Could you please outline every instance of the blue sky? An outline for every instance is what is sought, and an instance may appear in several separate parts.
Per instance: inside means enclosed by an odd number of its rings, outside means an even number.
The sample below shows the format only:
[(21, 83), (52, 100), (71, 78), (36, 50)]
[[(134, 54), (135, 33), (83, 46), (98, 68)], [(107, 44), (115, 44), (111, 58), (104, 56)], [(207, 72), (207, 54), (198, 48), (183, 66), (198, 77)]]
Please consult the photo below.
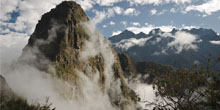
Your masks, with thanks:
[[(164, 31), (169, 31), (173, 28), (199, 28), (199, 27), (212, 29), (218, 33), (220, 33), (220, 0), (74, 0), (82, 6), (86, 13), (90, 18), (96, 26), (99, 31), (106, 37), (108, 37), (117, 34), (126, 29), (130, 30), (136, 33), (143, 31), (143, 32), (148, 33), (151, 29), (156, 28), (160, 28)], [(15, 34), (30, 36), (31, 33), (33, 33), (36, 23), (40, 19), (42, 14), (48, 12), (52, 8), (53, 8), (63, 0), (1, 0), (0, 15), (0, 37), (9, 36)]]
[[(158, 27), (162, 26), (170, 28), (174, 27), (179, 28), (190, 27), (194, 27), (199, 28), (199, 27), (212, 29), (217, 32), (220, 33), (220, 13), (219, 9), (210, 13), (203, 11), (199, 11), (202, 9), (188, 11), (187, 8), (191, 6), (196, 5), (200, 6), (208, 2), (207, 0), (194, 0), (190, 3), (179, 4), (175, 3), (166, 3), (157, 5), (153, 4), (144, 4), (146, 5), (136, 4), (132, 5), (128, 2), (125, 1), (123, 2), (116, 3), (110, 7), (96, 5), (92, 10), (103, 11), (103, 10), (107, 13), (109, 8), (120, 7), (124, 11), (129, 8), (134, 8), (137, 12), (136, 16), (135, 14), (126, 15), (122, 14), (114, 14), (112, 17), (106, 18), (100, 23), (97, 24), (97, 28), (107, 37), (112, 35), (113, 32), (119, 32), (124, 30), (127, 28), (132, 27), (136, 27), (136, 29), (129, 29), (132, 30), (137, 30), (142, 28), (146, 28), (152, 25), (152, 27)], [(92, 18), (97, 15), (90, 10), (85, 12), (89, 15), (91, 19)], [(127, 22), (126, 26), (121, 23), (123, 22)], [(219, 4), (218, 6), (220, 6), (220, 1)], [(207, 10), (209, 9), (204, 9)], [(146, 33), (148, 32), (147, 30)]]

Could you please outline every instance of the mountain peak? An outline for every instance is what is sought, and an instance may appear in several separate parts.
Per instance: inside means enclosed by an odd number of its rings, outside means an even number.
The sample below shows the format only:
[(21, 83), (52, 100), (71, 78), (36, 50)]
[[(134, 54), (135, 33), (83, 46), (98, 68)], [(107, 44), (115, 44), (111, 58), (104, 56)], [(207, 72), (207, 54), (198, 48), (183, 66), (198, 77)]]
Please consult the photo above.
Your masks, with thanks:
[(137, 34), (136, 33), (137, 38), (143, 38), (147, 36), (148, 35), (142, 32), (141, 32)]
[(126, 29), (120, 34), (135, 34), (133, 32)]
[(178, 31), (180, 31), (178, 29), (174, 28), (173, 28), (171, 32), (173, 34), (177, 32)]
[[(25, 47), (19, 60), (23, 63), (36, 67), (42, 71), (50, 73), (51, 75), (59, 78), (67, 82), (72, 86), (68, 91), (64, 91), (65, 97), (72, 99), (76, 99), (81, 96), (85, 96), (88, 95), (81, 91), (84, 90), (88, 90), (82, 88), (87, 88), (91, 86), (81, 82), (85, 81), (85, 77), (87, 77), (89, 82), (93, 83), (98, 85), (100, 92), (105, 92), (107, 95), (109, 92), (109, 98), (112, 103), (118, 104), (118, 107), (125, 108), (127, 103), (131, 103), (131, 100), (136, 100), (136, 95), (135, 97), (130, 95), (131, 91), (125, 82), (123, 72), (119, 64), (120, 64), (118, 57), (115, 52), (102, 35), (88, 22), (89, 20), (81, 7), (76, 3), (71, 1), (67, 2), (65, 1), (60, 4), (49, 12), (43, 15), (41, 19), (37, 25), (35, 31), (31, 36), (26, 47)], [(118, 80), (121, 82), (115, 85), (121, 87), (122, 91), (115, 94), (111, 95), (109, 91), (111, 86), (113, 86), (113, 80)], [(116, 95), (127, 99), (125, 104), (121, 102), (121, 98), (114, 99), (113, 95)], [(49, 69), (54, 66), (54, 70), (52, 73)], [(111, 75), (116, 77), (113, 77), (118, 79), (112, 79)], [(73, 90), (72, 88), (77, 88)], [(115, 91), (115, 89), (110, 89)]]
[(156, 28), (152, 30), (149, 32), (149, 35), (153, 35), (157, 34), (162, 33), (162, 30), (160, 28)]
[(41, 19), (38, 23), (34, 32), (31, 36), (27, 45), (24, 50), (25, 50), (29, 47), (38, 47), (40, 52), (44, 54), (45, 57), (50, 59), (51, 61), (55, 61), (56, 57), (56, 56), (60, 51), (61, 47), (66, 45), (60, 45), (69, 43), (73, 48), (78, 49), (81, 47), (81, 41), (79, 40), (80, 36), (83, 39), (82, 37), (87, 37), (88, 39), (88, 36), (86, 36), (82, 26), (80, 26), (80, 23), (89, 21), (89, 19), (83, 10), (80, 5), (75, 2), (71, 1), (64, 1), (53, 9), (50, 10), (50, 12), (44, 14)]
[(111, 40), (112, 43), (114, 43), (114, 41), (121, 41), (123, 39), (127, 39), (131, 38), (136, 37), (136, 34), (131, 31), (130, 31), (126, 29), (127, 30), (125, 30), (119, 34), (111, 37), (108, 39)]

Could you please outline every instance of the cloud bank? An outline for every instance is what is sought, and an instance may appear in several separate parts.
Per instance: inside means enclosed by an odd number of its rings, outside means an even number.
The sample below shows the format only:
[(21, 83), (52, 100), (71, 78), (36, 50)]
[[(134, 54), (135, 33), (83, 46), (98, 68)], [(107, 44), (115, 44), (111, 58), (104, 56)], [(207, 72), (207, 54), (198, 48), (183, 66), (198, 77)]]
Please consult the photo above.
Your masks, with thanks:
[[(139, 38), (141, 39), (135, 38), (124, 39), (116, 43), (114, 43), (112, 44), (118, 48), (123, 49), (121, 50), (126, 51), (130, 48), (134, 46), (139, 46), (141, 47), (145, 45), (145, 44), (154, 45), (158, 44), (161, 40), (168, 38), (173, 38), (173, 40), (168, 42), (167, 41), (166, 47), (160, 47), (162, 48), (161, 52), (155, 52), (151, 55), (163, 55), (168, 53), (166, 52), (170, 49), (171, 49), (177, 54), (181, 53), (184, 50), (188, 50), (190, 49), (196, 51), (198, 50), (198, 47), (196, 43), (199, 43), (203, 41), (196, 35), (192, 34), (191, 34), (187, 32), (179, 30), (174, 34), (171, 34), (170, 31), (172, 30), (167, 31), (158, 33), (156, 34), (160, 36), (151, 36), (144, 38)], [(218, 41), (210, 41), (210, 43), (217, 44), (220, 42)], [(137, 31), (139, 32), (135, 32), (136, 34), (142, 31)], [(152, 33), (155, 34), (153, 29)], [(153, 38), (156, 37), (153, 41), (152, 37)], [(146, 29), (145, 30), (146, 32)]]
[(122, 49), (123, 50), (127, 50), (132, 47), (137, 45), (138, 46), (144, 46), (146, 42), (150, 39), (152, 38), (150, 37), (146, 38), (144, 38), (136, 39), (137, 38), (124, 39), (117, 43), (113, 44), (115, 46)]
[(220, 11), (220, 6), (219, 8), (220, 2), (219, 0), (210, 0), (200, 5), (193, 5), (187, 6), (186, 10), (187, 12), (190, 11), (198, 11), (202, 13), (204, 13), (208, 15), (210, 15), (215, 12)]
[[(168, 48), (175, 48), (177, 50), (176, 53), (180, 53), (184, 50), (188, 50), (191, 49), (196, 51), (198, 48), (196, 44), (193, 43), (200, 42), (198, 39), (198, 36), (182, 31), (178, 31), (178, 33), (177, 31), (173, 37), (171, 34), (171, 38), (172, 36), (175, 40), (170, 42), (167, 44)], [(168, 36), (165, 35), (161, 35), (166, 37)]]

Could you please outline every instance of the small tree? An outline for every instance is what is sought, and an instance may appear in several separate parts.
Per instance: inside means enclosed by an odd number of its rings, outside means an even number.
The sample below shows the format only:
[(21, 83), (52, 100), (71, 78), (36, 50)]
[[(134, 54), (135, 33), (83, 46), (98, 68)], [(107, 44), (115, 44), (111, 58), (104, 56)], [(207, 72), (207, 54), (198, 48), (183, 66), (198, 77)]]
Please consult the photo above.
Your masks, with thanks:
[(215, 110), (220, 109), (220, 72), (213, 72), (209, 70), (209, 66), (213, 66), (212, 65), (208, 65), (205, 69), (203, 68), (197, 69), (193, 68), (189, 69), (181, 69), (183, 68), (178, 69), (174, 72), (160, 73), (154, 73), (155, 77), (153, 83), (153, 87), (156, 91), (155, 95), (156, 95), (157, 99), (155, 102), (151, 102), (146, 105), (154, 105), (154, 109), (157, 110), (195, 110), (208, 109)]

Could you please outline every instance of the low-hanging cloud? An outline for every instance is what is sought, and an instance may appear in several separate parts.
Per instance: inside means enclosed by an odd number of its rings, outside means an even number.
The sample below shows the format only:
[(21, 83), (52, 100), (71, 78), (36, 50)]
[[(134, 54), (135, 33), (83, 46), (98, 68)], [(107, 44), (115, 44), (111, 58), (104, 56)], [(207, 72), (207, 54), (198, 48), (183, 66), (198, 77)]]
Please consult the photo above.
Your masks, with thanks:
[(210, 41), (211, 44), (220, 45), (220, 41)]
[[(137, 38), (124, 39), (118, 42), (112, 44), (118, 48), (126, 51), (127, 50), (131, 47), (136, 46), (134, 45), (140, 46), (140, 47), (145, 45), (146, 43), (146, 42), (150, 44), (151, 45), (155, 45), (159, 43), (162, 39), (171, 38), (174, 40), (167, 42), (167, 46), (163, 47), (161, 47), (161, 52), (157, 51), (151, 54), (154, 55), (163, 55), (167, 54), (167, 50), (170, 49), (172, 49), (176, 54), (180, 53), (184, 50), (192, 50), (197, 51), (198, 49), (197, 43), (199, 43), (203, 41), (196, 35), (189, 33), (185, 31), (177, 30), (178, 31), (174, 34), (170, 33), (170, 31), (166, 32), (168, 31), (163, 32), (161, 30), (158, 34), (158, 36), (152, 36), (144, 38), (137, 39)], [(210, 41), (210, 43), (214, 44), (218, 44), (218, 41)], [(171, 30), (171, 28), (169, 27), (165, 27), (165, 30)], [(136, 33), (141, 32), (141, 29), (138, 29), (138, 32), (134, 32)], [(152, 33), (155, 34), (155, 30), (152, 30)], [(154, 39), (150, 39), (154, 37), (157, 37)], [(154, 29), (152, 26), (151, 28)], [(148, 29), (150, 30), (150, 28), (147, 28)], [(188, 28), (190, 28), (189, 26)], [(145, 29), (144, 27), (143, 29)], [(149, 42), (147, 42), (148, 40)]]
[[(170, 33), (165, 32), (165, 33), (160, 34), (161, 38), (160, 39), (159, 42), (161, 39), (162, 38), (166, 38), (168, 37), (173, 38), (173, 40), (167, 43), (167, 47), (163, 47), (161, 51), (162, 52), (157, 51), (152, 54), (153, 55), (168, 55), (167, 50), (170, 49), (174, 50), (175, 53), (178, 54), (182, 52), (184, 50), (188, 50), (190, 49), (196, 51), (198, 50), (198, 47), (196, 43), (202, 42), (202, 40), (196, 35), (183, 31), (179, 30), (180, 31), (177, 31), (174, 35)], [(157, 41), (153, 41), (152, 44), (154, 45), (156, 44), (158, 39), (155, 40)]]
[[(80, 59), (86, 63), (89, 57), (93, 57), (100, 54), (104, 57), (104, 67), (106, 78), (105, 84), (105, 88), (104, 93), (101, 89), (98, 83), (99, 75), (95, 72), (93, 78), (88, 77), (86, 74), (76, 68), (75, 67), (76, 71), (79, 76), (81, 84), (81, 91), (80, 96), (76, 99), (74, 98), (75, 94), (75, 87), (71, 83), (58, 78), (53, 76), (49, 73), (55, 74), (56, 70), (53, 65), (50, 65), (49, 59), (46, 64), (48, 64), (48, 72), (42, 71), (33, 65), (29, 65), (29, 63), (21, 62), (14, 62), (2, 70), (1, 69), (1, 74), (5, 77), (9, 85), (14, 92), (18, 95), (26, 99), (30, 103), (38, 102), (43, 105), (47, 97), (52, 104), (52, 108), (56, 108), (56, 110), (104, 110), (102, 109), (110, 110), (114, 110), (119, 109), (115, 106), (113, 106), (110, 98), (108, 92), (111, 91), (112, 98), (117, 98), (122, 92), (120, 87), (121, 83), (119, 79), (117, 80), (113, 80), (113, 73), (112, 66), (115, 60), (115, 57), (107, 40), (89, 23), (82, 23), (81, 25), (87, 30), (86, 33), (91, 36), (89, 40), (85, 41), (85, 45), (80, 55)], [(48, 40), (44, 41), (39, 40), (36, 45), (42, 45), (46, 43), (50, 43), (56, 36), (55, 32), (61, 28), (58, 27), (63, 27), (58, 25), (48, 31), (49, 35)], [(33, 47), (29, 54), (30, 55), (26, 55), (21, 59), (26, 59), (26, 58), (30, 61), (36, 61), (30, 59), (36, 58), (34, 53), (40, 54), (37, 47)], [(133, 110), (133, 104), (130, 105), (132, 106), (127, 109), (129, 110)], [(122, 100), (124, 98), (121, 96)], [(89, 70), (89, 66), (87, 69)], [(43, 59), (44, 58), (42, 54)], [(112, 100), (118, 100), (114, 99)]]
[(127, 50), (132, 47), (137, 45), (140, 46), (144, 46), (147, 41), (153, 37), (146, 37), (148, 38), (144, 38), (136, 39), (137, 38), (124, 39), (119, 42), (112, 44), (118, 48), (119, 48), (123, 50)]
[(0, 67), (3, 68), (4, 68), (4, 65), (2, 64), (10, 64), (14, 61), (21, 55), (22, 49), (26, 44), (28, 40), (29, 37), (25, 34), (13, 32), (11, 32), (9, 33), (4, 35), (0, 35)]
[(181, 53), (183, 50), (187, 50), (191, 49), (196, 51), (198, 48), (199, 47), (195, 44), (193, 43), (200, 42), (200, 40), (198, 40), (198, 36), (196, 35), (191, 34), (183, 31), (180, 31), (176, 32), (174, 36), (170, 36), (174, 38), (174, 41), (171, 42), (166, 45), (169, 47), (173, 47), (177, 50), (176, 53)]

